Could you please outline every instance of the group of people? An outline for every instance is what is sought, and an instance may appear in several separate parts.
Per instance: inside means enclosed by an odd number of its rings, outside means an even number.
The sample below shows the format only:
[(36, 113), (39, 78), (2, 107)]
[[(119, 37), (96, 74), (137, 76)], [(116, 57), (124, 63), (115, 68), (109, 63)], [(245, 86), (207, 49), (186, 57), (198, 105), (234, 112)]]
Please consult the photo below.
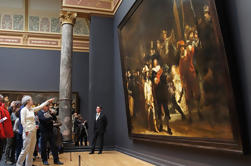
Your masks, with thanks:
[[(189, 123), (192, 123), (192, 111), (196, 109), (199, 119), (204, 119), (201, 110), (202, 96), (206, 103), (214, 99), (213, 96), (208, 94), (218, 88), (212, 88), (217, 85), (220, 80), (213, 80), (213, 77), (217, 78), (214, 72), (219, 68), (217, 57), (217, 44), (213, 38), (216, 35), (213, 26), (212, 18), (210, 14), (209, 6), (204, 5), (203, 18), (199, 19), (194, 25), (186, 25), (184, 28), (184, 33), (182, 39), (177, 40), (173, 29), (169, 29), (169, 36), (167, 30), (162, 30), (160, 39), (154, 41), (150, 41), (150, 49), (143, 54), (141, 63), (139, 68), (133, 70), (129, 68), (125, 74), (127, 86), (129, 109), (130, 115), (133, 120), (137, 121), (137, 114), (141, 114), (138, 117), (146, 117), (147, 127), (150, 131), (159, 132), (163, 131), (163, 122), (165, 121), (167, 125), (167, 133), (172, 135), (172, 131), (169, 124), (170, 116), (170, 104), (173, 112), (177, 111), (181, 116), (182, 120), (188, 119)], [(184, 113), (184, 109), (182, 109), (180, 104), (183, 97), (185, 100), (186, 109), (188, 113)], [(143, 112), (140, 110), (146, 110)]]
[[(16, 164), (16, 166), (32, 166), (33, 161), (40, 152), (43, 164), (44, 165), (49, 165), (48, 158), (51, 151), (55, 165), (63, 165), (63, 163), (59, 161), (59, 153), (62, 149), (62, 135), (59, 128), (62, 124), (57, 117), (57, 106), (54, 110), (53, 104), (54, 98), (50, 99), (35, 107), (33, 103), (32, 97), (27, 95), (23, 96), (21, 101), (12, 101), (10, 105), (9, 98), (0, 94), (0, 161), (2, 158), (3, 153), (5, 150), (6, 161), (4, 162), (8, 165)], [(103, 150), (104, 138), (104, 134), (106, 130), (107, 122), (106, 116), (103, 114), (101, 105), (96, 107), (96, 118), (93, 127), (94, 134), (90, 154), (94, 154), (97, 139), (100, 138), (99, 154), (101, 154)], [(74, 124), (74, 133), (75, 135), (74, 140), (76, 146), (82, 145), (83, 141), (86, 147), (87, 146), (88, 128), (88, 123), (79, 114), (75, 113), (73, 114)]]
[(54, 164), (62, 165), (63, 163), (59, 161), (58, 154), (62, 147), (62, 136), (59, 129), (61, 125), (57, 118), (57, 114), (56, 110), (51, 108), (50, 106), (54, 99), (50, 99), (39, 105), (40, 106), (35, 107), (33, 103), (32, 97), (27, 95), (23, 96), (21, 101), (12, 101), (10, 105), (8, 104), (10, 103), (8, 97), (3, 97), (0, 93), (0, 160), (2, 156), (4, 149), (5, 151), (6, 160), (5, 163), (11, 165), (16, 163), (16, 166), (23, 166), (25, 161), (25, 166), (32, 166), (32, 163), (38, 154), (39, 151), (44, 165), (49, 165), (48, 161), (48, 157), (51, 150), (54, 160)]
[(88, 130), (88, 124), (87, 120), (84, 120), (80, 114), (74, 113), (73, 116), (73, 128), (74, 138), (75, 146), (83, 146), (83, 141), (84, 143), (84, 145), (87, 146)]

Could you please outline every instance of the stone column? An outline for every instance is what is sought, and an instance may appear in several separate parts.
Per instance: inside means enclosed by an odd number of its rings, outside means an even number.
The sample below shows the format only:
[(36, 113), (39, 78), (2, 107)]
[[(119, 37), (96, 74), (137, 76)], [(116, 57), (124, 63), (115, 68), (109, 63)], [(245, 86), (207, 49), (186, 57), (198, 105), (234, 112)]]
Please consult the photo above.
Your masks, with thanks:
[(73, 34), (73, 27), (76, 19), (77, 13), (71, 12), (61, 11), (60, 15), (60, 19), (62, 26), (61, 52), (60, 73), (59, 97), (59, 116), (62, 122), (61, 131), (63, 136), (63, 140), (65, 141), (69, 141), (69, 143), (72, 139), (72, 117), (71, 113), (72, 94), (72, 56)]

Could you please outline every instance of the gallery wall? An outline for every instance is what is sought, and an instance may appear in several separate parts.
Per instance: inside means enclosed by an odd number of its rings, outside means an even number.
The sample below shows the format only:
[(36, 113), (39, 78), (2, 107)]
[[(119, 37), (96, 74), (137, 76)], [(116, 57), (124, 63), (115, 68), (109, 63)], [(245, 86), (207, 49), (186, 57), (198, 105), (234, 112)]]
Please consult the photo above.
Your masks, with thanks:
[(115, 135), (113, 131), (114, 127), (113, 108), (114, 103), (113, 90), (114, 85), (113, 80), (114, 76), (113, 55), (113, 18), (106, 18), (93, 16), (91, 18), (90, 33), (90, 48), (89, 67), (90, 65), (89, 72), (89, 110), (90, 112), (89, 117), (90, 127), (89, 134), (89, 138), (92, 138), (93, 132), (93, 126), (95, 118), (96, 112), (96, 106), (99, 105), (103, 106), (103, 110), (106, 115), (108, 120), (108, 124), (107, 131), (105, 135), (105, 147), (114, 145), (114, 135)]
[[(121, 21), (136, 0), (124, 0), (118, 10), (114, 18), (114, 86), (114, 96), (115, 136), (115, 146), (119, 150), (129, 154), (149, 161), (157, 165), (220, 165), (218, 166), (227, 165), (247, 165), (251, 162), (251, 158), (250, 154), (244, 156), (242, 155), (219, 152), (174, 146), (160, 144), (148, 142), (133, 141), (128, 137), (126, 113), (125, 107), (124, 96), (122, 81), (121, 67), (119, 45), (118, 34), (117, 27)], [(250, 121), (246, 121), (251, 118), (251, 107), (250, 90), (251, 77), (248, 71), (251, 71), (251, 60), (249, 55), (251, 47), (249, 46), (251, 42), (251, 31), (250, 33), (251, 23), (246, 19), (251, 13), (250, 7), (251, 5), (251, 1), (247, 0), (240, 1), (234, 0), (223, 1), (218, 5), (226, 11), (231, 22), (230, 27), (225, 26), (226, 29), (230, 28), (230, 30), (224, 31), (224, 35), (231, 35), (231, 31), (233, 36), (234, 37), (228, 38), (236, 42), (236, 48), (238, 48), (238, 54), (235, 54), (235, 48), (228, 49), (228, 52), (231, 52), (231, 56), (236, 56), (228, 59), (233, 60), (239, 59), (230, 65), (232, 66), (236, 63), (239, 68), (234, 68), (231, 72), (236, 80), (234, 84), (235, 88), (238, 88), (235, 91), (241, 102), (237, 102), (238, 106), (238, 110), (243, 116), (242, 122), (245, 121), (245, 126), (251, 126)], [(243, 130), (246, 132), (245, 138), (251, 135), (251, 128)], [(238, 83), (239, 79), (242, 83)], [(245, 93), (241, 93), (243, 89)], [(240, 86), (244, 87), (240, 88)]]
[[(48, 50), (27, 49), (15, 48), (0, 48), (0, 90), (23, 91), (59, 91), (59, 82), (60, 60), (60, 51)], [(80, 103), (81, 113), (84, 117), (88, 117), (88, 99), (89, 65), (89, 53), (84, 53), (77, 52), (73, 54), (73, 73), (72, 77), (73, 91), (79, 93), (80, 99)]]

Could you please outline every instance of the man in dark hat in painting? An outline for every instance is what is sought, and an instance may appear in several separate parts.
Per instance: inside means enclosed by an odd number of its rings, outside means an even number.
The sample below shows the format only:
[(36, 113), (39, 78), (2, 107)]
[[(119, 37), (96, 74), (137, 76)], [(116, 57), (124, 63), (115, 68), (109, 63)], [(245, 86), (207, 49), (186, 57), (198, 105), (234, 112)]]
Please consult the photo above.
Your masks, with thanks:
[(156, 101), (157, 108), (156, 113), (157, 111), (157, 115), (159, 126), (159, 131), (161, 131), (163, 130), (162, 113), (162, 106), (163, 108), (165, 113), (165, 117), (167, 125), (167, 133), (171, 135), (172, 135), (172, 132), (170, 127), (169, 124), (170, 115), (168, 107), (168, 103), (167, 94), (166, 95), (167, 89), (166, 78), (164, 74), (163, 75), (163, 70), (160, 64), (159, 65), (159, 60), (156, 58), (154, 58), (153, 61), (152, 76), (152, 80), (154, 87), (154, 93)]

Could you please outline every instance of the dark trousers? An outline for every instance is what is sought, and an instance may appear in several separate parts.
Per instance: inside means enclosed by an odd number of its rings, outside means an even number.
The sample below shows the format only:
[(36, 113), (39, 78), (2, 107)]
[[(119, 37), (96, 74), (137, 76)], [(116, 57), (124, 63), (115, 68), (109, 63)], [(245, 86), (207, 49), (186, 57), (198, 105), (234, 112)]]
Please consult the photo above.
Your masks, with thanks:
[(42, 160), (43, 162), (48, 160), (47, 155), (47, 142), (49, 142), (50, 148), (51, 151), (53, 156), (54, 162), (55, 162), (59, 161), (58, 152), (57, 147), (56, 149), (55, 138), (53, 136), (53, 132), (51, 131), (52, 132), (45, 131), (41, 131), (41, 154)]
[(3, 151), (4, 145), (3, 147), (4, 143), (4, 139), (2, 138), (0, 138), (0, 161), (2, 159)]
[(167, 121), (170, 119), (170, 115), (168, 107), (168, 102), (166, 100), (162, 100), (157, 98), (157, 115), (160, 126), (159, 129), (161, 132), (163, 128), (162, 117), (162, 112), (161, 107), (162, 105), (165, 113), (165, 117)]
[(172, 96), (171, 100), (174, 108), (175, 109), (183, 116), (184, 116), (184, 114), (182, 110), (178, 104), (175, 98), (175, 96)]
[(15, 136), (11, 138), (7, 138), (6, 153), (5, 152), (6, 160), (7, 161), (15, 162), (15, 155), (16, 145), (16, 141)]
[(17, 160), (21, 152), (23, 145), (23, 141), (22, 134), (17, 133), (15, 136), (16, 136), (16, 160)]
[(100, 143), (99, 150), (101, 153), (103, 149), (104, 139), (104, 133), (101, 133), (95, 132), (92, 143), (92, 146), (91, 151), (94, 152), (95, 151), (95, 147), (96, 145), (97, 139), (100, 139)]
[(82, 136), (79, 138), (80, 146), (83, 146), (83, 140), (85, 144), (86, 147), (87, 145), (87, 136)]

